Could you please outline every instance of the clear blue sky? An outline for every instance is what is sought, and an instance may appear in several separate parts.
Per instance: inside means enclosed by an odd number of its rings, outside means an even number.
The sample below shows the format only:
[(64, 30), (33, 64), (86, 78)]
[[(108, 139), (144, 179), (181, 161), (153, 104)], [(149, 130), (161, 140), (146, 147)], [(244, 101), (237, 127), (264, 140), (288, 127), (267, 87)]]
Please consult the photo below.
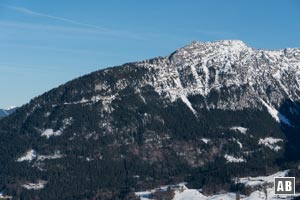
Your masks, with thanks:
[(296, 0), (200, 0), (153, 0), (149, 1), (133, 0), (89, 0), (85, 1), (65, 0), (26, 0), (0, 0), (0, 108), (15, 105), (19, 106), (27, 102), (33, 97), (76, 77), (105, 67), (117, 65), (127, 62), (141, 60), (161, 55), (167, 55), (176, 49), (195, 40), (202, 41), (229, 39), (240, 39), (252, 47), (267, 49), (276, 49), (288, 47), (300, 47), (300, 1)]

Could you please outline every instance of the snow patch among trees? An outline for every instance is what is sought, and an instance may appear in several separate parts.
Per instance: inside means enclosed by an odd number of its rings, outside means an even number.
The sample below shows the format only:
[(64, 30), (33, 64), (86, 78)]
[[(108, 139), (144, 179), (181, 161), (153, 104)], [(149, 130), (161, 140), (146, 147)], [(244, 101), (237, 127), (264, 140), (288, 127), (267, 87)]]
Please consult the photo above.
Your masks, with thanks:
[(279, 142), (282, 142), (283, 140), (279, 138), (265, 137), (267, 138), (261, 139), (263, 138), (259, 139), (258, 143), (259, 145), (263, 145), (271, 149), (271, 150), (278, 151), (282, 148), (276, 144)]
[(197, 115), (197, 113), (192, 106), (192, 104), (191, 103), (185, 95), (181, 95), (181, 99), (188, 107), (193, 113), (196, 117)]
[(53, 129), (46, 129), (42, 132), (41, 136), (45, 136), (47, 139), (51, 137), (52, 136), (59, 136), (63, 133), (62, 132), (61, 130), (54, 131)]
[(17, 163), (18, 162), (28, 161), (29, 162), (33, 160), (37, 157), (37, 154), (35, 150), (31, 149), (32, 150), (27, 151), (24, 156), (21, 157), (17, 159)]
[(21, 186), (26, 189), (31, 190), (39, 190), (44, 188), (47, 183), (47, 181), (43, 181), (41, 180), (36, 183), (26, 183), (22, 185)]
[(246, 134), (246, 133), (248, 129), (244, 127), (238, 126), (233, 126), (235, 127), (231, 127), (230, 130), (236, 131), (242, 133), (242, 134)]
[(245, 186), (249, 186), (253, 187), (265, 184), (266, 183), (273, 183), (275, 177), (284, 177), (288, 174), (289, 170), (284, 170), (286, 171), (280, 171), (276, 173), (272, 174), (268, 176), (249, 177), (239, 178), (235, 181), (238, 183), (241, 183), (245, 185)]
[(55, 153), (51, 155), (38, 155), (37, 157), (37, 161), (40, 161), (49, 160), (62, 158), (64, 156), (59, 152), (61, 151), (55, 151)]
[(270, 115), (278, 122), (283, 123), (289, 126), (292, 126), (290, 121), (283, 115), (277, 110), (271, 106), (267, 104), (264, 100), (260, 99), (263, 104), (267, 109)]
[(210, 141), (210, 139), (204, 138), (200, 139), (206, 144)]
[(247, 161), (243, 158), (242, 157), (238, 158), (231, 155), (225, 154), (224, 157), (227, 161), (227, 163), (236, 163), (245, 162)]
[(47, 138), (48, 139), (53, 136), (58, 136), (62, 135), (63, 131), (69, 126), (71, 125), (73, 118), (71, 117), (69, 118), (67, 118), (63, 120), (63, 125), (59, 130), (55, 131), (51, 128), (45, 129), (46, 130), (42, 131), (41, 136), (43, 136)]

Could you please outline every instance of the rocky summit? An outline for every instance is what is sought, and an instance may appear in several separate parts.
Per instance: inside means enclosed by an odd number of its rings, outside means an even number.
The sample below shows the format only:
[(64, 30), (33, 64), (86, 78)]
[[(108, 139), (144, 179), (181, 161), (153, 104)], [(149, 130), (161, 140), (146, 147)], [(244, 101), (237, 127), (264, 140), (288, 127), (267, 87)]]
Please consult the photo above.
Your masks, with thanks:
[(155, 188), (164, 185), (185, 182), (189, 188), (202, 188), (203, 193), (208, 195), (223, 191), (239, 191), (246, 194), (247, 188), (233, 181), (236, 178), (250, 176), (267, 176), (281, 170), (297, 173), (300, 159), (300, 49), (286, 49), (274, 51), (253, 49), (237, 39), (213, 42), (194, 42), (177, 50), (166, 57), (159, 57), (139, 62), (135, 62), (94, 72), (78, 78), (38, 96), (9, 116), (0, 120), (0, 192), (18, 199), (135, 199), (134, 192)]

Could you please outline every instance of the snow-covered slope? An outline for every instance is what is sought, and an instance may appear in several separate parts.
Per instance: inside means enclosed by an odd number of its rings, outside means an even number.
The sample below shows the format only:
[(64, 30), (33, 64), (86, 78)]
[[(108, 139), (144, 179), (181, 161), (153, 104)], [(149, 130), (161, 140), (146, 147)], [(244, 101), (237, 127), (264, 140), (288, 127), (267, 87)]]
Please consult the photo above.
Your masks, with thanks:
[[(274, 177), (285, 177), (289, 171), (287, 170), (283, 171), (280, 171), (276, 173), (266, 176), (253, 177), (239, 178), (235, 182), (243, 184), (248, 187), (256, 188), (251, 194), (247, 196), (245, 195), (239, 194), (241, 200), (264, 200), (266, 199), (271, 200), (288, 199), (292, 199), (295, 197), (300, 196), (300, 194), (290, 195), (275, 195), (274, 192), (275, 191), (274, 184)], [(236, 200), (237, 193), (223, 193), (212, 195), (205, 195), (198, 189), (190, 189), (185, 186), (185, 183), (181, 183), (177, 185), (173, 185), (165, 186), (151, 190), (147, 191), (140, 192), (136, 192), (137, 197), (138, 196), (143, 200), (158, 200), (153, 198), (153, 194), (157, 191), (167, 191), (167, 187), (168, 188), (174, 191), (174, 195), (173, 200)]]

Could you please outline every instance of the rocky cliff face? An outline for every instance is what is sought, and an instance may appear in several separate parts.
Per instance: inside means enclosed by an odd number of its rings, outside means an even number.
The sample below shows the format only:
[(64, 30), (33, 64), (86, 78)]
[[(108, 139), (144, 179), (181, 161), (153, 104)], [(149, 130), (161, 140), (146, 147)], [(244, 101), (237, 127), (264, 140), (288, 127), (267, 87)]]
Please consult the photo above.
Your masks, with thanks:
[[(279, 108), (283, 101), (287, 99), (294, 101), (299, 101), (299, 85), (300, 49), (287, 49), (276, 51), (268, 51), (252, 49), (241, 41), (220, 41), (218, 42), (208, 43), (195, 42), (178, 50), (168, 57), (155, 60), (153, 63), (146, 61), (138, 64), (139, 66), (148, 67), (155, 72), (143, 83), (146, 85), (152, 85), (159, 94), (172, 102), (178, 99), (185, 99), (186, 96), (199, 95), (205, 98), (206, 104), (202, 106), (209, 109), (228, 109), (232, 110), (257, 107), (261, 106), (265, 107), (269, 106), (275, 108)], [(209, 101), (209, 95), (216, 93), (221, 98), (214, 101)], [(228, 96), (232, 92), (233, 94)]]
[[(239, 41), (219, 41), (217, 42), (196, 42), (179, 49), (167, 57), (160, 57), (140, 62), (125, 64), (121, 66), (98, 71), (71, 81), (36, 98), (13, 114), (0, 122), (0, 151), (1, 155), (0, 185), (7, 193), (30, 198), (34, 196), (44, 199), (94, 198), (109, 191), (117, 193), (126, 191), (149, 188), (161, 184), (185, 181), (199, 188), (204, 188), (213, 193), (219, 186), (228, 189), (233, 177), (265, 174), (274, 171), (283, 166), (295, 167), (291, 164), (298, 160), (299, 146), (299, 111), (300, 49), (288, 49), (276, 51), (256, 50)], [(27, 187), (30, 182), (35, 188)]]

